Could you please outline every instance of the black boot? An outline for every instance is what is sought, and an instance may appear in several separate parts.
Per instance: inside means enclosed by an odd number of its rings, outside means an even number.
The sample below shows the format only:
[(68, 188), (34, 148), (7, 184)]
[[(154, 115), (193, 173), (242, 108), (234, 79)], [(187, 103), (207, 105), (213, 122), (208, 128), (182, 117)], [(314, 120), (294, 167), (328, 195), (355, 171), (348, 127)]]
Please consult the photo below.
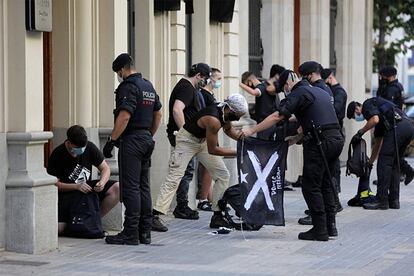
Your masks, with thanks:
[(405, 181), (404, 179), (404, 184), (407, 185), (413, 180), (414, 176), (414, 170), (412, 169), (410, 169), (407, 173), (406, 171)]
[(384, 202), (380, 201), (374, 201), (376, 202), (368, 203), (364, 204), (363, 207), (364, 209), (371, 210), (385, 210), (389, 209), (389, 205), (388, 201)]
[(150, 231), (146, 231), (144, 232), (140, 232), (139, 235), (139, 240), (141, 244), (150, 244), (151, 242), (151, 233)]
[(304, 225), (312, 225), (312, 217), (310, 215), (306, 215), (308, 216), (299, 219), (298, 222), (299, 224)]
[(220, 211), (215, 211), (211, 219), (210, 224), (210, 228), (219, 228), (221, 227), (232, 228), (232, 226), (230, 222), (226, 219)]
[(308, 231), (299, 233), (298, 238), (298, 239), (303, 240), (309, 240), (324, 241), (328, 241), (329, 239), (328, 233), (326, 232), (322, 232), (316, 231), (314, 227), (309, 230)]
[(332, 214), (328, 213), (327, 216), (327, 228), (328, 234), (330, 237), (334, 237), (338, 236), (338, 232), (336, 226), (335, 214)]
[(342, 211), (343, 209), (343, 208), (340, 201), (339, 200), (339, 194), (338, 197), (337, 196), (335, 200), (336, 212), (338, 213)]
[(390, 200), (389, 203), (389, 208), (392, 209), (400, 209), (400, 203), (398, 199), (394, 200)]
[(138, 235), (136, 234), (129, 234), (123, 232), (123, 231), (115, 235), (110, 235), (105, 238), (105, 242), (109, 244), (113, 244), (124, 245), (122, 244), (131, 245), (138, 245), (139, 243)]

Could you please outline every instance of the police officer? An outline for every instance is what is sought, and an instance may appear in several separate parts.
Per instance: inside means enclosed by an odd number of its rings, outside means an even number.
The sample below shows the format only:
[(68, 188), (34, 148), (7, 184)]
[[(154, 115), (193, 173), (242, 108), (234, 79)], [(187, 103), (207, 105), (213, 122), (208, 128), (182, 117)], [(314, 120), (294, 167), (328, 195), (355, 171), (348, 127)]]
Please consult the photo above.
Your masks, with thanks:
[(315, 61), (306, 61), (299, 66), (298, 71), (301, 76), (307, 80), (313, 86), (319, 87), (320, 88), (328, 93), (331, 98), (331, 102), (333, 105), (334, 101), (334, 97), (332, 92), (330, 88), (321, 77), (322, 66), (317, 62)]
[(367, 123), (353, 137), (351, 142), (359, 141), (364, 133), (375, 127), (374, 135), (375, 141), (370, 159), (371, 164), (375, 161), (378, 155), (377, 173), (378, 179), (376, 201), (362, 205), (366, 209), (379, 209), (384, 210), (389, 208), (396, 209), (400, 209), (399, 196), (399, 176), (400, 178), (399, 166), (406, 148), (414, 136), (414, 125), (401, 109), (400, 109), (393, 103), (380, 97), (375, 97), (366, 100), (362, 105), (357, 102), (351, 102), (348, 106), (348, 118), (353, 118), (358, 121), (367, 120)]
[(119, 146), (118, 162), (123, 202), (125, 206), (125, 212), (124, 229), (116, 235), (106, 237), (106, 244), (123, 244), (136, 245), (140, 243), (147, 244), (151, 243), (152, 205), (150, 190), (149, 176), (150, 160), (154, 147), (153, 137), (159, 126), (161, 118), (161, 105), (159, 98), (150, 81), (143, 78), (141, 74), (135, 71), (133, 58), (128, 54), (122, 53), (113, 61), (112, 68), (116, 74), (120, 83), (115, 92), (116, 96), (116, 107), (114, 111), (115, 122), (112, 132), (103, 150), (104, 156), (108, 158), (112, 157), (112, 150), (115, 145)]
[[(379, 87), (376, 95), (393, 102), (395, 104), (402, 110), (404, 101), (403, 94), (404, 93), (402, 84), (398, 82), (397, 75), (397, 69), (393, 66), (388, 65), (382, 68), (379, 72)], [(413, 180), (414, 176), (414, 170), (405, 160), (401, 160), (400, 169), (401, 167), (401, 174), (405, 175), (404, 183), (407, 185)]]
[[(287, 97), (282, 101), (278, 110), (269, 116), (261, 123), (250, 129), (244, 130), (245, 136), (249, 136), (258, 131), (265, 129), (282, 120), (287, 119), (294, 113), (307, 138), (303, 142), (304, 162), (302, 192), (309, 208), (312, 219), (313, 227), (309, 231), (300, 233), (298, 239), (311, 240), (327, 241), (330, 236), (338, 236), (335, 220), (336, 211), (335, 209), (334, 190), (325, 163), (329, 165), (329, 171), (331, 176), (334, 168), (334, 162), (341, 153), (344, 143), (344, 139), (340, 131), (340, 127), (329, 95), (317, 87), (312, 87), (306, 79), (300, 80), (296, 74), (290, 70), (286, 70), (282, 74), (279, 80), (279, 89), (286, 91)], [(318, 145), (318, 137), (322, 144)]]
[[(334, 99), (334, 108), (342, 131), (343, 128), (343, 121), (345, 117), (346, 104), (347, 100), (347, 94), (345, 90), (337, 80), (334, 73), (332, 69), (326, 68), (321, 71), (321, 77), (332, 91)], [(336, 162), (334, 176), (336, 180), (338, 194), (341, 190), (340, 183), (340, 172), (341, 174), (340, 166), (340, 162), (339, 157)]]

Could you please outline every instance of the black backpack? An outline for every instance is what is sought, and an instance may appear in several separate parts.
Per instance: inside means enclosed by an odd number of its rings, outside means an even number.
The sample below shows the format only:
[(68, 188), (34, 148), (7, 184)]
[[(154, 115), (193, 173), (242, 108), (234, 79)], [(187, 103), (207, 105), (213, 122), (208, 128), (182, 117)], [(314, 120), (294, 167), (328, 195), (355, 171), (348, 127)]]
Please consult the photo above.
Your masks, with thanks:
[(366, 147), (366, 142), (363, 138), (359, 142), (355, 143), (351, 143), (349, 144), (348, 153), (348, 159), (346, 165), (346, 175), (349, 175), (354, 174), (358, 177), (365, 175), (365, 174), (369, 168), (369, 159), (366, 152), (367, 152)]
[(69, 213), (69, 219), (67, 226), (65, 230), (64, 235), (72, 237), (83, 238), (88, 238), (92, 239), (97, 238), (104, 238), (104, 232), (102, 226), (100, 214), (99, 200), (98, 195), (94, 192), (88, 193), (86, 194), (78, 192), (80, 193), (73, 197), (73, 202), (71, 205)]
[(233, 209), (235, 211), (235, 215), (240, 218), (240, 212), (242, 207), (241, 198), (240, 185), (238, 184), (228, 188), (223, 195), (222, 199), (218, 203), (220, 210), (224, 212), (226, 218), (232, 226), (234, 228), (237, 230), (256, 231), (260, 229), (264, 225), (250, 224), (244, 222), (238, 223), (233, 221), (232, 217), (229, 213), (229, 209), (227, 205), (229, 204)]

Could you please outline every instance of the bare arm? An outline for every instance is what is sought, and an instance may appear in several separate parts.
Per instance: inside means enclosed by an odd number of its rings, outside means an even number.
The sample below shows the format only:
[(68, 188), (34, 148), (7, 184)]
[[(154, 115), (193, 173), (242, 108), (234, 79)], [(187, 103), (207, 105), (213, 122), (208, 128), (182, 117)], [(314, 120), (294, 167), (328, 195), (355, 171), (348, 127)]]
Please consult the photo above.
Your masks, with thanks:
[(271, 114), (267, 117), (260, 123), (253, 127), (252, 128), (243, 130), (244, 135), (246, 136), (250, 136), (256, 133), (267, 129), (276, 124), (280, 121), (284, 119), (284, 116), (279, 114), (279, 112), (277, 111)]
[(252, 89), (252, 88), (248, 86), (243, 83), (240, 83), (239, 86), (245, 91), (251, 95), (257, 97), (261, 95), (261, 94), (260, 90), (256, 88), (257, 89)]
[(98, 170), (100, 171), (100, 181), (95, 185), (94, 190), (98, 192), (101, 192), (104, 188), (109, 179), (110, 175), (110, 168), (105, 160), (98, 166)]
[(204, 122), (201, 123), (206, 126), (206, 136), (208, 152), (213, 155), (224, 156), (230, 156), (232, 157), (237, 155), (237, 154), (236, 150), (230, 149), (226, 149), (218, 146), (218, 131), (220, 130), (221, 126), (219, 121), (215, 118), (213, 118), (205, 117)]
[(360, 131), (362, 134), (366, 132), (374, 127), (375, 127), (375, 125), (379, 123), (379, 116), (377, 115), (375, 115), (371, 117)]
[(92, 190), (92, 188), (86, 183), (65, 183), (58, 180), (55, 185), (56, 186), (57, 186), (59, 192), (63, 192), (80, 191), (86, 193), (91, 192)]
[(128, 123), (131, 116), (131, 114), (127, 111), (125, 110), (121, 110), (116, 118), (112, 132), (110, 137), (111, 137), (112, 140), (117, 140), (121, 135), (127, 126)]
[(161, 121), (162, 115), (161, 111), (159, 110), (153, 112), (153, 118), (152, 125), (150, 129), (152, 136), (154, 136), (159, 127)]
[(173, 107), (173, 117), (175, 122), (179, 129), (181, 129), (185, 123), (185, 119), (183, 109), (184, 111), (185, 105), (182, 101), (178, 100), (175, 100)]
[(371, 156), (369, 162), (371, 164), (373, 164), (378, 157), (379, 152), (382, 146), (383, 141), (383, 137), (378, 137), (374, 139), (374, 147), (373, 145)]
[(237, 140), (241, 138), (242, 136), (242, 131), (238, 130), (237, 130), (232, 126), (230, 122), (227, 122), (223, 127), (223, 131), (224, 131), (226, 135), (235, 140)]

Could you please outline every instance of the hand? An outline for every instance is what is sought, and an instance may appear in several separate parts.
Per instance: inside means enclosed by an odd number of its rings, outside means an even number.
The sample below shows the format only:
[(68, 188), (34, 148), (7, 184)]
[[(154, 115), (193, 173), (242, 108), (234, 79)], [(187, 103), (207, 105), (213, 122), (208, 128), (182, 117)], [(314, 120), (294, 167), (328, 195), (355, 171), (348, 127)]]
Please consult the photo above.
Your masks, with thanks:
[(363, 133), (359, 130), (352, 138), (351, 140), (351, 144), (356, 144), (360, 142), (362, 138)]
[(105, 186), (106, 185), (102, 182), (100, 181), (95, 185), (94, 190), (94, 191), (99, 192), (103, 191), (103, 190)]
[(254, 135), (255, 132), (254, 132), (252, 128), (248, 128), (250, 129), (242, 129), (242, 134), (240, 138), (244, 137), (248, 137)]
[(76, 184), (78, 185), (77, 190), (79, 190), (81, 192), (86, 193), (84, 194), (91, 192), (92, 190), (92, 188), (85, 182), (81, 182), (83, 183)]
[(105, 145), (103, 149), (103, 153), (106, 158), (111, 158), (113, 157), (112, 152), (113, 149), (115, 144), (115, 141), (110, 138), (109, 138)]

